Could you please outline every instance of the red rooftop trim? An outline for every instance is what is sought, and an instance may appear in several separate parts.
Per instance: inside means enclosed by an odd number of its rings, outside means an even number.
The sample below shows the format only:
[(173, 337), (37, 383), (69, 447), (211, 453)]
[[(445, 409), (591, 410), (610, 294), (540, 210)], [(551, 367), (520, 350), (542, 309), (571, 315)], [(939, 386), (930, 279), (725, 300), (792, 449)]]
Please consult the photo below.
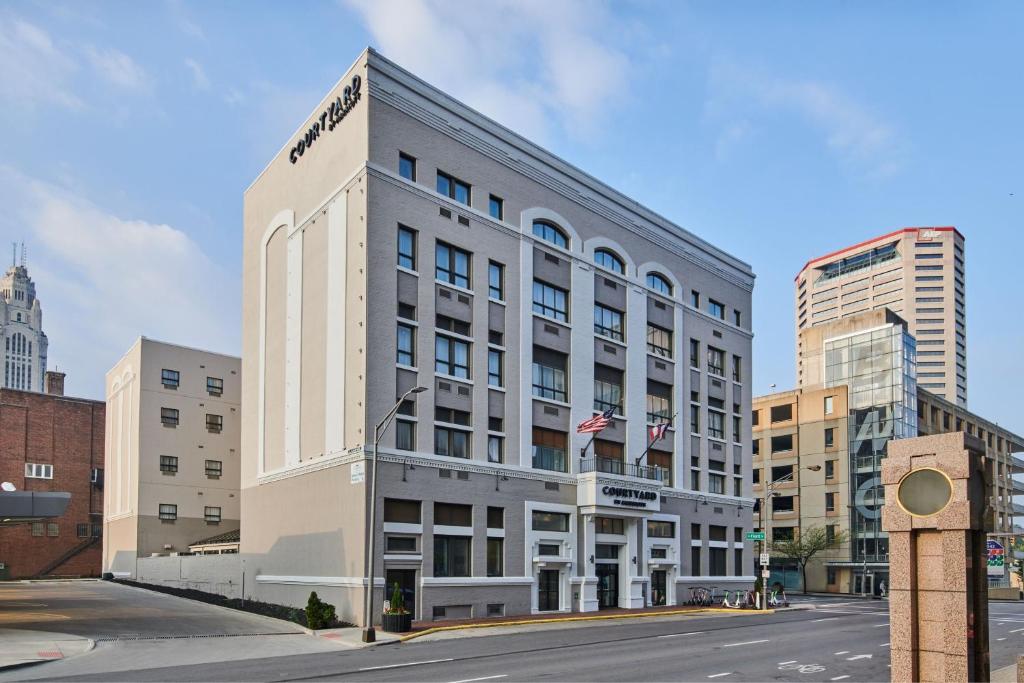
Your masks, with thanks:
[(950, 231), (954, 232), (962, 238), (960, 239), (965, 239), (963, 235), (958, 229), (953, 226), (943, 226), (939, 227), (925, 226), (902, 228), (881, 236), (869, 239), (848, 247), (840, 249), (819, 257), (807, 261), (803, 267), (794, 278), (795, 281), (799, 280), (800, 276), (813, 264), (823, 260), (830, 259), (847, 252), (860, 249), (875, 242), (886, 240), (906, 233), (915, 232), (922, 230), (932, 230), (944, 232)]

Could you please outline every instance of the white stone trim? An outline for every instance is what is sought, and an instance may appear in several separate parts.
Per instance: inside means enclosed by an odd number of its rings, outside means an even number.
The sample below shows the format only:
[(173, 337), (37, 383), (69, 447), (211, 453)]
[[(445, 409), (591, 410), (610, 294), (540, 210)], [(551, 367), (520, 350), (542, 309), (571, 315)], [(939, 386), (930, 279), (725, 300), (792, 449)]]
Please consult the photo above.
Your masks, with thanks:
[(432, 534), (435, 536), (465, 536), (472, 537), (474, 533), (472, 526), (460, 526), (440, 525), (436, 524), (433, 525)]
[[(255, 577), (257, 583), (262, 583), (280, 585), (298, 585), (340, 587), (366, 587), (368, 580), (364, 577), (342, 576), (309, 576), (287, 575), (261, 575)], [(374, 577), (374, 587), (384, 587), (386, 581), (381, 577)]]
[(432, 577), (422, 576), (420, 584), (424, 587), (463, 587), (486, 586), (532, 586), (535, 578), (528, 576), (482, 577), (478, 576), (462, 577)]
[(752, 575), (747, 576), (679, 576), (675, 579), (677, 583), (682, 582), (695, 582), (712, 583), (735, 582), (754, 582), (757, 578)]
[(414, 534), (422, 534), (423, 529), (422, 524), (383, 522), (383, 533)]
[(284, 440), (285, 462), (288, 466), (297, 466), (301, 459), (302, 339), (303, 275), (303, 249), (304, 229), (300, 226), (292, 226), (288, 235), (286, 261), (287, 265), (286, 286), (284, 419)]
[(345, 406), (345, 385), (347, 277), (347, 240), (348, 234), (347, 211), (347, 191), (342, 190), (328, 207), (327, 298), (325, 381), (326, 388), (325, 401), (325, 453), (340, 451), (344, 446)]

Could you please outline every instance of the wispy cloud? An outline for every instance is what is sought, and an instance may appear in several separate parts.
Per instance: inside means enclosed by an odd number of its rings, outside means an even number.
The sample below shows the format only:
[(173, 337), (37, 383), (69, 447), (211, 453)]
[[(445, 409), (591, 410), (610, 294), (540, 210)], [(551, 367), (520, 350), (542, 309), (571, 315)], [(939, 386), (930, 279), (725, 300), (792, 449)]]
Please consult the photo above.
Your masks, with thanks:
[(94, 46), (86, 46), (84, 51), (86, 56), (94, 69), (103, 78), (114, 85), (131, 90), (144, 90), (150, 87), (150, 80), (143, 68), (139, 65), (128, 55), (113, 48), (98, 48)]
[(708, 111), (713, 117), (727, 121), (722, 136), (735, 139), (735, 128), (739, 119), (749, 119), (758, 112), (773, 111), (789, 112), (804, 120), (840, 159), (871, 175), (889, 175), (899, 170), (902, 158), (901, 141), (895, 128), (867, 105), (863, 104), (834, 84), (807, 79), (790, 79), (769, 74), (757, 69), (745, 69), (732, 64), (719, 63), (712, 68), (710, 81), (711, 99), (708, 103)]
[(0, 99), (10, 106), (29, 109), (42, 105), (54, 105), (69, 109), (81, 109), (84, 102), (73, 92), (72, 78), (78, 69), (74, 59), (56, 45), (49, 34), (43, 29), (33, 24), (11, 16), (0, 17)]
[(210, 81), (201, 64), (197, 61), (191, 58), (186, 58), (183, 62), (192, 75), (194, 86), (199, 90), (208, 91), (210, 87)]
[(607, 37), (616, 33), (615, 21), (603, 4), (581, 0), (501, 0), (485, 3), (465, 3), (442, 0), (343, 0), (344, 4), (361, 15), (383, 54), (504, 124), (530, 137), (546, 138), (552, 123), (571, 135), (590, 136), (600, 129), (610, 110), (623, 100), (630, 59), (625, 50)]
[(0, 198), (11, 211), (0, 217), (0, 234), (24, 235), (31, 246), (29, 265), (45, 315), (44, 326), (50, 339), (50, 359), (62, 367), (74, 369), (68, 378), (72, 391), (89, 396), (102, 395), (103, 375), (139, 334), (231, 353), (238, 352), (238, 283), (229, 278), (188, 235), (173, 226), (138, 218), (124, 217), (93, 204), (77, 192), (25, 176), (8, 167), (0, 167)]

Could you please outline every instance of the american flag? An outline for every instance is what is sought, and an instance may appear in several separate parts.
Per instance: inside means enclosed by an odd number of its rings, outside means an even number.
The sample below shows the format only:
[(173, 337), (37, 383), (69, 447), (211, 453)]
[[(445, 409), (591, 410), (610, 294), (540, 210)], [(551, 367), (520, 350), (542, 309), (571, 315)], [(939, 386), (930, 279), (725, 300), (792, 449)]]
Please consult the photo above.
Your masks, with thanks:
[(649, 431), (651, 443), (651, 445), (662, 439), (665, 435), (671, 423), (666, 422), (650, 427)]
[(599, 415), (595, 416), (580, 423), (577, 428), (577, 433), (596, 433), (600, 432), (608, 426), (615, 412), (616, 407), (609, 408)]

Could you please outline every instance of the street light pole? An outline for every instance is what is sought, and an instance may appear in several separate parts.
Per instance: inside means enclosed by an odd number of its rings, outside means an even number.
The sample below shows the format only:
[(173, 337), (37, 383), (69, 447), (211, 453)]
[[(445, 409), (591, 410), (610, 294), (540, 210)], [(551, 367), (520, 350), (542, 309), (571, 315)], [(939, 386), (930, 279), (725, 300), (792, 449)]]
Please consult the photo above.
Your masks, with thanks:
[[(776, 486), (794, 481), (795, 470), (774, 481), (766, 483), (763, 496), (761, 502), (760, 519), (762, 530), (765, 534), (765, 538), (762, 542), (763, 553), (768, 551), (771, 517), (767, 509), (768, 502), (774, 494)], [(767, 577), (763, 576), (764, 571), (768, 568), (770, 564), (761, 564), (762, 572), (761, 610), (767, 610)], [(821, 465), (810, 465), (802, 468), (812, 471), (821, 471)]]
[(395, 405), (374, 428), (373, 451), (371, 461), (371, 468), (370, 511), (368, 529), (368, 555), (366, 563), (366, 585), (364, 589), (364, 626), (362, 630), (362, 642), (375, 642), (375, 630), (372, 616), (373, 612), (375, 572), (375, 549), (376, 527), (375, 520), (376, 502), (377, 466), (377, 456), (380, 438), (386, 431), (404, 401), (411, 395), (426, 391), (426, 387), (416, 386), (403, 394), (398, 400)]

